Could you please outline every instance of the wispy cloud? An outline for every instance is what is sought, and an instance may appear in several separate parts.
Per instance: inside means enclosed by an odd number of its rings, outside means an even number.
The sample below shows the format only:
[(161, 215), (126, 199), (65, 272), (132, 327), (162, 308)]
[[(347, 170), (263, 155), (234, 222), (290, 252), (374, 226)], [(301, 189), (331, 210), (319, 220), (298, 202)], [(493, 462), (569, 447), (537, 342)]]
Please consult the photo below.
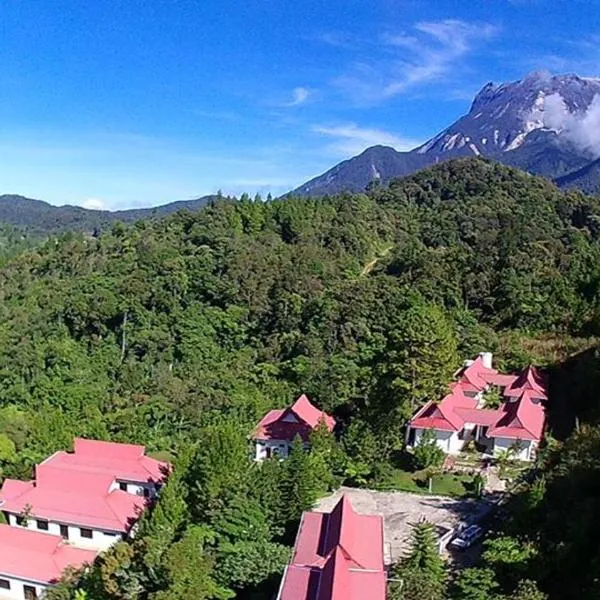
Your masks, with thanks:
[(353, 48), (356, 42), (355, 37), (348, 33), (339, 31), (332, 31), (318, 34), (314, 39), (319, 42), (335, 48), (348, 49)]
[(313, 126), (311, 130), (315, 133), (335, 140), (326, 146), (327, 151), (333, 155), (344, 157), (355, 155), (361, 152), (367, 148), (374, 145), (384, 145), (391, 146), (400, 151), (409, 150), (419, 145), (421, 141), (401, 137), (390, 132), (381, 129), (360, 127), (354, 123), (334, 126), (323, 126), (319, 125)]
[(83, 208), (95, 210), (107, 210), (107, 203), (101, 199), (95, 198), (87, 198), (80, 204)]
[(526, 69), (548, 69), (555, 73), (573, 72), (585, 76), (600, 76), (600, 33), (576, 39), (568, 39), (558, 38), (554, 42), (558, 52), (526, 57), (522, 60)]
[[(500, 29), (490, 23), (470, 23), (455, 19), (439, 21), (426, 21), (417, 23), (410, 32), (388, 33), (381, 36), (378, 48), (377, 60), (368, 59), (357, 62), (350, 74), (337, 78), (333, 83), (356, 99), (371, 102), (382, 101), (404, 93), (419, 86), (455, 77), (465, 59), (479, 44), (494, 37)], [(382, 60), (381, 53), (385, 56)]]
[(293, 107), (301, 105), (305, 103), (309, 98), (312, 94), (311, 90), (305, 87), (295, 87), (292, 92), (292, 99), (282, 104), (283, 107)]

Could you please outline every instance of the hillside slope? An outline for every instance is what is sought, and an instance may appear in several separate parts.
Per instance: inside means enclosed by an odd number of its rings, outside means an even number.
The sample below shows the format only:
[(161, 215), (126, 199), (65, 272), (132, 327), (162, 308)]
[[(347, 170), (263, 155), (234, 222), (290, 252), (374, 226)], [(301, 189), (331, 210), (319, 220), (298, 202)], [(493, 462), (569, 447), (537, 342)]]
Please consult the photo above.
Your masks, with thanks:
[(576, 188), (591, 194), (598, 194), (600, 190), (600, 158), (586, 165), (580, 169), (558, 178), (555, 183), (560, 187), (566, 189)]
[(64, 231), (92, 231), (102, 229), (117, 221), (126, 223), (157, 216), (165, 216), (182, 209), (196, 210), (204, 206), (217, 196), (208, 196), (193, 200), (175, 202), (151, 208), (135, 209), (119, 211), (107, 211), (86, 209), (78, 206), (55, 206), (40, 200), (31, 199), (17, 195), (0, 195), (0, 223), (27, 229), (40, 234)]
[[(213, 597), (274, 598), (288, 551), (279, 543), (293, 540), (301, 514), (328, 487), (343, 482), (375, 489), (394, 486), (402, 433), (414, 408), (447, 392), (447, 384), (462, 359), (483, 350), (493, 350), (498, 367), (512, 369), (549, 360), (519, 342), (551, 335), (562, 341), (600, 331), (600, 201), (571, 191), (563, 193), (546, 180), (483, 159), (458, 159), (362, 193), (316, 199), (294, 198), (265, 202), (219, 200), (196, 212), (185, 212), (107, 230), (98, 236), (64, 235), (0, 263), (0, 429), (2, 477), (29, 478), (32, 466), (58, 450), (69, 449), (75, 436), (141, 443), (152, 453), (177, 457), (177, 467), (159, 497), (160, 509), (142, 521), (134, 543), (107, 554), (79, 580), (57, 588), (55, 599), (74, 598), (73, 586), (95, 598), (182, 598), (171, 593), (170, 562), (186, 583), (193, 568), (203, 577), (194, 589), (203, 591), (209, 574), (231, 592)], [(511, 570), (516, 559), (540, 556), (540, 564), (552, 560), (546, 572), (519, 563), (513, 575), (536, 579), (551, 600), (597, 598), (583, 593), (597, 583), (598, 539), (585, 533), (598, 530), (598, 456), (597, 450), (586, 459), (578, 477), (549, 493), (548, 500), (527, 503), (543, 520), (529, 520), (532, 537), (507, 544)], [(288, 461), (273, 460), (258, 468), (248, 453), (248, 435), (268, 410), (287, 405), (302, 392), (343, 423), (339, 441), (319, 435), (320, 448), (309, 455), (299, 442)], [(514, 600), (513, 587), (502, 580), (486, 598)], [(579, 376), (573, 381), (592, 385), (586, 396), (592, 405), (598, 380)], [(581, 462), (579, 438), (571, 450)], [(227, 542), (202, 545), (207, 536)], [(232, 554), (242, 560), (232, 569)], [(506, 575), (506, 562), (497, 567)]]

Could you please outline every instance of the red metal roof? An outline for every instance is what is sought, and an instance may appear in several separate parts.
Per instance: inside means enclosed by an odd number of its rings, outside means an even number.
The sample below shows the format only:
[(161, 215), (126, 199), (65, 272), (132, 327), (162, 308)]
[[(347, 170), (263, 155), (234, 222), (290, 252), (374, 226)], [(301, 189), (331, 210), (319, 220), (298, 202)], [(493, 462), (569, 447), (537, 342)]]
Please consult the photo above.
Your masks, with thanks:
[(278, 600), (385, 600), (386, 581), (383, 558), (383, 517), (372, 515), (361, 515), (355, 512), (346, 496), (342, 497), (330, 514), (307, 512), (303, 514), (291, 562), (284, 574)]
[(462, 419), (464, 423), (470, 423), (485, 426), (493, 425), (498, 419), (499, 415), (497, 410), (493, 409), (461, 408), (459, 407), (455, 409), (455, 413)]
[(120, 480), (138, 483), (160, 483), (170, 467), (166, 464), (144, 456), (144, 447), (139, 446), (75, 439), (75, 454), (60, 452), (56, 453), (35, 468), (35, 481), (25, 482), (7, 479), (0, 491), (2, 510), (16, 514), (21, 513), (27, 505), (31, 506), (32, 516), (53, 521), (118, 532), (127, 532), (146, 507), (147, 499), (120, 490), (115, 483)]
[(335, 419), (314, 406), (304, 393), (295, 402), (292, 406), (286, 409), (270, 410), (259, 423), (254, 433), (254, 439), (265, 440), (283, 440), (292, 441), (297, 435), (307, 442), (311, 432), (323, 421), (331, 432), (335, 426)]
[[(412, 428), (433, 429), (444, 431), (458, 431), (464, 427), (466, 422), (490, 427), (487, 434), (491, 437), (503, 437), (512, 439), (541, 440), (545, 418), (544, 408), (539, 400), (547, 400), (547, 381), (532, 365), (516, 375), (505, 375), (483, 366), (480, 356), (475, 361), (457, 372), (458, 381), (450, 384), (451, 392), (439, 402), (430, 402), (421, 408), (409, 422)], [(506, 401), (496, 410), (477, 408), (478, 400), (467, 396), (463, 393), (483, 384), (482, 392), (488, 384), (506, 388), (503, 392)]]
[[(36, 482), (27, 482), (26, 486), (15, 485), (22, 483), (7, 479), (0, 493), (3, 511), (18, 514), (22, 513), (26, 507), (30, 505), (32, 517), (69, 524), (118, 532), (127, 532), (146, 507), (148, 501), (141, 496), (132, 495), (118, 489), (109, 492), (110, 482), (103, 475), (96, 480), (87, 477), (79, 482), (73, 480), (71, 484), (62, 486), (60, 481), (56, 480), (50, 485), (40, 485)], [(65, 483), (69, 480), (64, 478), (61, 482)]]
[(510, 397), (520, 397), (524, 392), (528, 391), (536, 398), (547, 399), (547, 395), (546, 391), (547, 383), (544, 378), (534, 366), (530, 365), (524, 370), (515, 379), (504, 391), (504, 395)]
[(35, 531), (28, 529), (0, 524), (0, 575), (16, 577), (44, 584), (51, 584), (57, 581), (67, 566), (79, 567), (86, 563), (92, 563), (97, 555), (96, 551), (76, 548), (67, 544), (60, 537)]
[(141, 483), (151, 482), (158, 483), (162, 481), (168, 473), (170, 466), (166, 463), (145, 456), (145, 446), (75, 438), (74, 443), (74, 453), (58, 452), (47, 459), (42, 464), (80, 472), (84, 471), (109, 474), (118, 480)]
[(489, 429), (488, 436), (499, 437), (514, 439), (535, 440), (539, 441), (542, 437), (545, 419), (544, 410), (538, 398), (530, 391), (525, 391), (518, 400), (504, 403), (500, 410), (501, 414), (499, 418), (492, 428)]

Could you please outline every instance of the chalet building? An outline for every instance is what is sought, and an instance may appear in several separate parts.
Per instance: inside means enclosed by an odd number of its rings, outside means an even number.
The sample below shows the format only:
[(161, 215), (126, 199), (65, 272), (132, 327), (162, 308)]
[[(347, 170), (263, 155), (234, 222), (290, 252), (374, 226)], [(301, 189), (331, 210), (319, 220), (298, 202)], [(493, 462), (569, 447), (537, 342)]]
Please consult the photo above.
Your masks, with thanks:
[[(548, 400), (546, 379), (533, 365), (516, 374), (502, 374), (492, 368), (492, 353), (481, 353), (475, 360), (469, 361), (455, 374), (456, 380), (450, 384), (450, 393), (438, 402), (430, 401), (413, 416), (407, 430), (407, 447), (415, 447), (426, 429), (434, 431), (438, 446), (448, 454), (458, 454), (467, 442), (473, 440), (485, 454), (495, 456), (510, 449), (514, 452), (514, 458), (526, 461), (532, 460), (543, 435), (545, 420), (544, 403)], [(495, 394), (501, 405), (496, 408), (488, 407), (486, 402), (491, 394)]]
[(335, 426), (335, 419), (314, 406), (304, 393), (295, 402), (291, 407), (284, 409), (278, 409), (269, 411), (258, 424), (252, 436), (255, 444), (255, 460), (260, 461), (273, 456), (284, 458), (288, 456), (293, 441), (298, 435), (308, 445), (310, 433), (318, 427), (320, 423), (324, 423), (331, 432)]
[(355, 512), (348, 498), (344, 495), (330, 513), (306, 512), (302, 516), (290, 564), (286, 567), (276, 600), (386, 600), (386, 576), (383, 553), (383, 520), (381, 516), (359, 514)]
[(93, 562), (97, 554), (95, 550), (77, 548), (65, 542), (62, 538), (8, 525), (0, 524), (0, 598), (26, 600), (41, 598), (46, 589), (57, 582), (65, 568), (69, 566), (77, 568)]
[(72, 545), (104, 551), (116, 541), (133, 534), (133, 527), (151, 498), (155, 496), (168, 472), (169, 466), (165, 463), (147, 457), (143, 446), (79, 439), (75, 439), (73, 453), (57, 452), (36, 467), (34, 481), (23, 481), (6, 479), (0, 492), (0, 508), (10, 526), (23, 527), (47, 534), (59, 536)]

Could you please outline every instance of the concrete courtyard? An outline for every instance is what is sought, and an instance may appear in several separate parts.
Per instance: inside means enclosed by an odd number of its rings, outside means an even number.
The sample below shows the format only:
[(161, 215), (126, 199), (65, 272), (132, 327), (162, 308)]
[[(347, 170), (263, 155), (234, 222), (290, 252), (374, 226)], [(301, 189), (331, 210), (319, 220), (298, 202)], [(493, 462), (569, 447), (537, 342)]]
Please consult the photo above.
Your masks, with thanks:
[(424, 519), (433, 524), (440, 537), (458, 525), (462, 521), (479, 513), (483, 508), (482, 503), (472, 500), (464, 500), (402, 492), (385, 492), (343, 487), (331, 495), (323, 498), (317, 503), (316, 510), (329, 513), (343, 493), (348, 496), (357, 513), (382, 515), (384, 520), (384, 556), (386, 564), (394, 563), (406, 552), (411, 535), (411, 526)]

